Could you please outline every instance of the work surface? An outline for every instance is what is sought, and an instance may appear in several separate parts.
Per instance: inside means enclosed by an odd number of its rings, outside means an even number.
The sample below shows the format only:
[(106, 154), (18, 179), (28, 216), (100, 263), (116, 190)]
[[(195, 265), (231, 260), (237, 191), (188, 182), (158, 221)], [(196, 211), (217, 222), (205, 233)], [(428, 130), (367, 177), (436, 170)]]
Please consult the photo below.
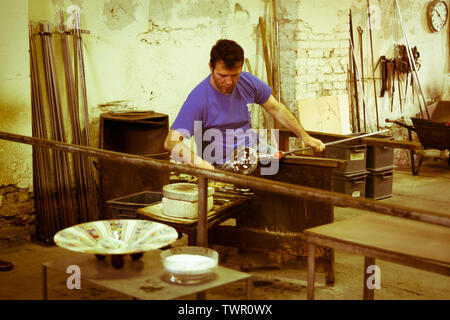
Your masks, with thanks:
[[(168, 283), (163, 279), (165, 272), (162, 266), (160, 256), (161, 250), (152, 250), (144, 253), (143, 257), (136, 261), (132, 261), (130, 257), (126, 257), (124, 267), (120, 269), (116, 269), (111, 266), (108, 256), (105, 260), (97, 260), (94, 255), (73, 253), (70, 257), (43, 263), (45, 267), (57, 270), (66, 273), (67, 268), (72, 265), (77, 265), (80, 269), (81, 273), (80, 277), (81, 281), (87, 280), (104, 287), (139, 299), (160, 300), (170, 300), (216, 287), (232, 282), (249, 278), (251, 275), (220, 266), (215, 269), (215, 276), (213, 280), (199, 284), (193, 285), (180, 285)], [(48, 294), (51, 298), (52, 293)]]
[(351, 245), (356, 244), (361, 247), (368, 248), (376, 248), (386, 252), (397, 253), (414, 258), (420, 259), (424, 259), (438, 263), (450, 264), (450, 228), (406, 219), (383, 215), (367, 215), (309, 229), (304, 231), (308, 236), (312, 236), (324, 239), (332, 239), (339, 242)]
[[(0, 272), (0, 299), (6, 300), (23, 299), (41, 299), (42, 295), (41, 262), (71, 257), (73, 252), (54, 246), (49, 247), (40, 245), (34, 242), (30, 242), (12, 247), (0, 246), (0, 259), (10, 261), (14, 264), (14, 270), (7, 272)], [(379, 201), (382, 203), (405, 204), (442, 213), (449, 213), (450, 201), (448, 186), (450, 182), (450, 171), (446, 161), (430, 161), (423, 163), (420, 176), (412, 176), (410, 168), (401, 171), (395, 170), (394, 175), (393, 196)], [(381, 289), (376, 291), (376, 299), (397, 300), (448, 300), (450, 296), (450, 277), (388, 262), (380, 259), (375, 262), (381, 269)], [(251, 298), (258, 300), (302, 300), (306, 299), (306, 270), (296, 269), (259, 269), (251, 272), (253, 285)], [(336, 282), (334, 287), (325, 286), (321, 274), (316, 274), (315, 298), (319, 300), (346, 300), (361, 299), (364, 259), (361, 255), (336, 250), (335, 264), (336, 274)], [(66, 283), (68, 276), (66, 272), (48, 271), (49, 298), (68, 300), (129, 299), (129, 297), (88, 282), (82, 283), (82, 290), (68, 290)], [(208, 290), (207, 300), (216, 299), (224, 300), (242, 299), (244, 287), (243, 280)], [(365, 215), (379, 215), (355, 208), (335, 207), (335, 221), (339, 222)], [(220, 247), (221, 265), (239, 270), (237, 249)], [(174, 246), (187, 245), (186, 236), (174, 242)], [(193, 294), (184, 299), (195, 299), (197, 295)], [(7, 235), (6, 230), (2, 235)]]

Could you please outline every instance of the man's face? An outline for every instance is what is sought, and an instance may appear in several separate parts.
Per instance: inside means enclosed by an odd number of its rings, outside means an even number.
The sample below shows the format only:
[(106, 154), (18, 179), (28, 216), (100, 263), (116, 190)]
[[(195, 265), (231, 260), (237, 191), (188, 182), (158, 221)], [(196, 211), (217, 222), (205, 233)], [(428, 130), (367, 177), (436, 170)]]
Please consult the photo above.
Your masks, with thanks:
[(221, 61), (216, 63), (214, 70), (210, 64), (209, 64), (211, 72), (211, 84), (221, 93), (227, 95), (231, 94), (239, 79), (241, 72), (242, 68), (242, 64), (238, 63), (232, 69), (228, 69), (225, 64)]

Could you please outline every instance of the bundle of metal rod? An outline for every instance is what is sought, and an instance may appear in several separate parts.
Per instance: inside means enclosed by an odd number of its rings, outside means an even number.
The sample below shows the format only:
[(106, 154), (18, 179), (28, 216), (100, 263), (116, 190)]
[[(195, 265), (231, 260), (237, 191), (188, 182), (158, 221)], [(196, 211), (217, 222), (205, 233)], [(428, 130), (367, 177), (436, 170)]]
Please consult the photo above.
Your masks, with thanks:
[[(61, 11), (61, 25), (60, 23), (61, 38), (62, 56), (64, 65), (67, 102), (70, 117), (72, 133), (72, 143), (77, 144), (81, 144), (81, 132), (79, 120), (78, 104), (76, 102), (73, 89), (73, 72), (71, 62), (70, 50), (64, 21), (63, 13)], [(83, 173), (84, 172), (82, 155), (73, 155), (73, 168), (75, 180), (75, 184), (78, 195), (80, 221), (88, 221), (87, 216), (88, 209), (87, 206), (87, 197), (85, 187), (85, 181)]]
[[(40, 23), (41, 44), (47, 99), (48, 109), (50, 117), (51, 136), (54, 141), (66, 142), (66, 135), (64, 129), (64, 123), (59, 92), (52, 37), (48, 23)], [(54, 217), (58, 225), (58, 229), (76, 225), (79, 221), (74, 213), (75, 208), (70, 177), (70, 173), (69, 162), (67, 154), (57, 151), (53, 151), (53, 171), (57, 193), (57, 216)]]
[[(50, 175), (51, 169), (50, 154), (49, 149), (35, 146), (33, 146), (33, 189), (35, 193), (36, 215), (36, 232), (38, 240), (44, 242), (51, 242), (53, 236), (57, 231), (57, 224), (53, 223), (56, 215), (55, 196), (55, 187)], [(31, 94), (32, 98), (31, 102), (32, 110), (32, 131), (33, 137), (47, 139), (47, 131), (43, 109), (43, 100), (39, 78), (39, 72), (37, 54), (37, 48), (35, 38), (36, 34), (34, 26), (30, 23), (29, 30), (30, 64), (31, 86)]]
[[(86, 87), (84, 60), (80, 14), (79, 12), (75, 12), (74, 42), (78, 42), (77, 46), (77, 51), (74, 50), (74, 56), (78, 55), (78, 59), (79, 63), (78, 67), (80, 71), (80, 78), (81, 90), (83, 105), (83, 109), (85, 132), (85, 141), (84, 145), (91, 146), (90, 141), (89, 116)], [(92, 157), (84, 157), (84, 168), (86, 171), (85, 176), (87, 188), (89, 213), (88, 218), (90, 220), (96, 220), (99, 218), (98, 207), (96, 204), (95, 196), (95, 186)], [(77, 68), (76, 63), (73, 67)]]

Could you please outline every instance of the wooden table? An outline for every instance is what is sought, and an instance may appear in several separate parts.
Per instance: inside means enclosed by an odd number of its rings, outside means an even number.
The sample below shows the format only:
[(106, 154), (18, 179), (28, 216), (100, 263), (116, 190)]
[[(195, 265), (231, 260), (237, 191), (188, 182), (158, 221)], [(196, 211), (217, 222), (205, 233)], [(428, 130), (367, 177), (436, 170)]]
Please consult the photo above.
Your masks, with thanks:
[[(212, 210), (208, 212), (207, 219), (207, 230), (209, 230), (223, 222), (237, 215), (244, 210), (251, 200), (251, 196), (247, 196), (223, 193), (224, 192), (215, 192), (214, 196), (214, 205)], [(145, 219), (166, 224), (187, 235), (188, 245), (193, 246), (197, 245), (198, 219), (183, 219), (167, 216), (162, 213), (162, 203), (158, 202), (151, 206), (141, 208), (137, 210), (139, 220), (140, 219)]]
[(168, 283), (162, 279), (165, 273), (160, 260), (160, 256), (161, 250), (154, 250), (143, 253), (145, 254), (140, 260), (132, 261), (130, 257), (126, 257), (124, 268), (116, 269), (111, 266), (108, 256), (105, 260), (97, 260), (94, 255), (88, 254), (74, 253), (72, 257), (42, 263), (43, 299), (48, 299), (47, 284), (47, 268), (54, 269), (61, 272), (66, 273), (67, 268), (72, 265), (77, 265), (80, 269), (80, 276), (81, 282), (88, 281), (104, 287), (130, 296), (137, 299), (156, 300), (169, 300), (200, 292), (240, 280), (246, 280), (246, 299), (250, 299), (251, 280), (251, 275), (220, 266), (215, 269), (215, 278), (209, 282), (193, 285), (181, 285)]
[[(246, 210), (236, 218), (236, 227), (228, 226), (219, 226), (211, 233), (210, 242), (219, 245), (233, 246), (239, 248), (239, 263), (241, 268), (248, 270), (267, 267), (286, 268), (306, 268), (307, 260), (307, 244), (302, 233), (305, 229), (333, 222), (334, 216), (334, 205), (325, 202), (308, 200), (298, 197), (279, 194), (259, 189), (253, 189), (254, 195)], [(268, 185), (272, 181), (289, 183), (332, 191), (333, 169), (345, 165), (345, 160), (304, 157), (288, 156), (280, 161), (278, 172), (274, 175), (262, 175), (260, 166), (251, 175), (267, 179)], [(334, 284), (334, 253), (332, 249), (327, 248), (318, 253), (317, 268), (325, 272), (328, 285)]]
[(328, 247), (365, 256), (363, 299), (374, 299), (374, 291), (366, 286), (367, 280), (371, 275), (366, 272), (368, 266), (375, 265), (375, 258), (440, 274), (450, 276), (450, 228), (386, 215), (371, 214), (304, 230), (308, 244), (308, 272), (307, 299), (314, 299), (314, 282), (316, 245)]

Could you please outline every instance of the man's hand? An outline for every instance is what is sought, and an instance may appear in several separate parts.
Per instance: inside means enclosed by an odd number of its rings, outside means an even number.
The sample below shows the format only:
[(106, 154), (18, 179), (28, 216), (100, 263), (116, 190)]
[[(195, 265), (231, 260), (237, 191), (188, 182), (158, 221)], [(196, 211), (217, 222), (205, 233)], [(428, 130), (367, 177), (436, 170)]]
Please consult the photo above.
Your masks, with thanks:
[(322, 152), (325, 148), (325, 147), (324, 143), (320, 140), (312, 137), (308, 135), (306, 138), (303, 138), (303, 142), (306, 143), (304, 144), (313, 148), (315, 152)]

